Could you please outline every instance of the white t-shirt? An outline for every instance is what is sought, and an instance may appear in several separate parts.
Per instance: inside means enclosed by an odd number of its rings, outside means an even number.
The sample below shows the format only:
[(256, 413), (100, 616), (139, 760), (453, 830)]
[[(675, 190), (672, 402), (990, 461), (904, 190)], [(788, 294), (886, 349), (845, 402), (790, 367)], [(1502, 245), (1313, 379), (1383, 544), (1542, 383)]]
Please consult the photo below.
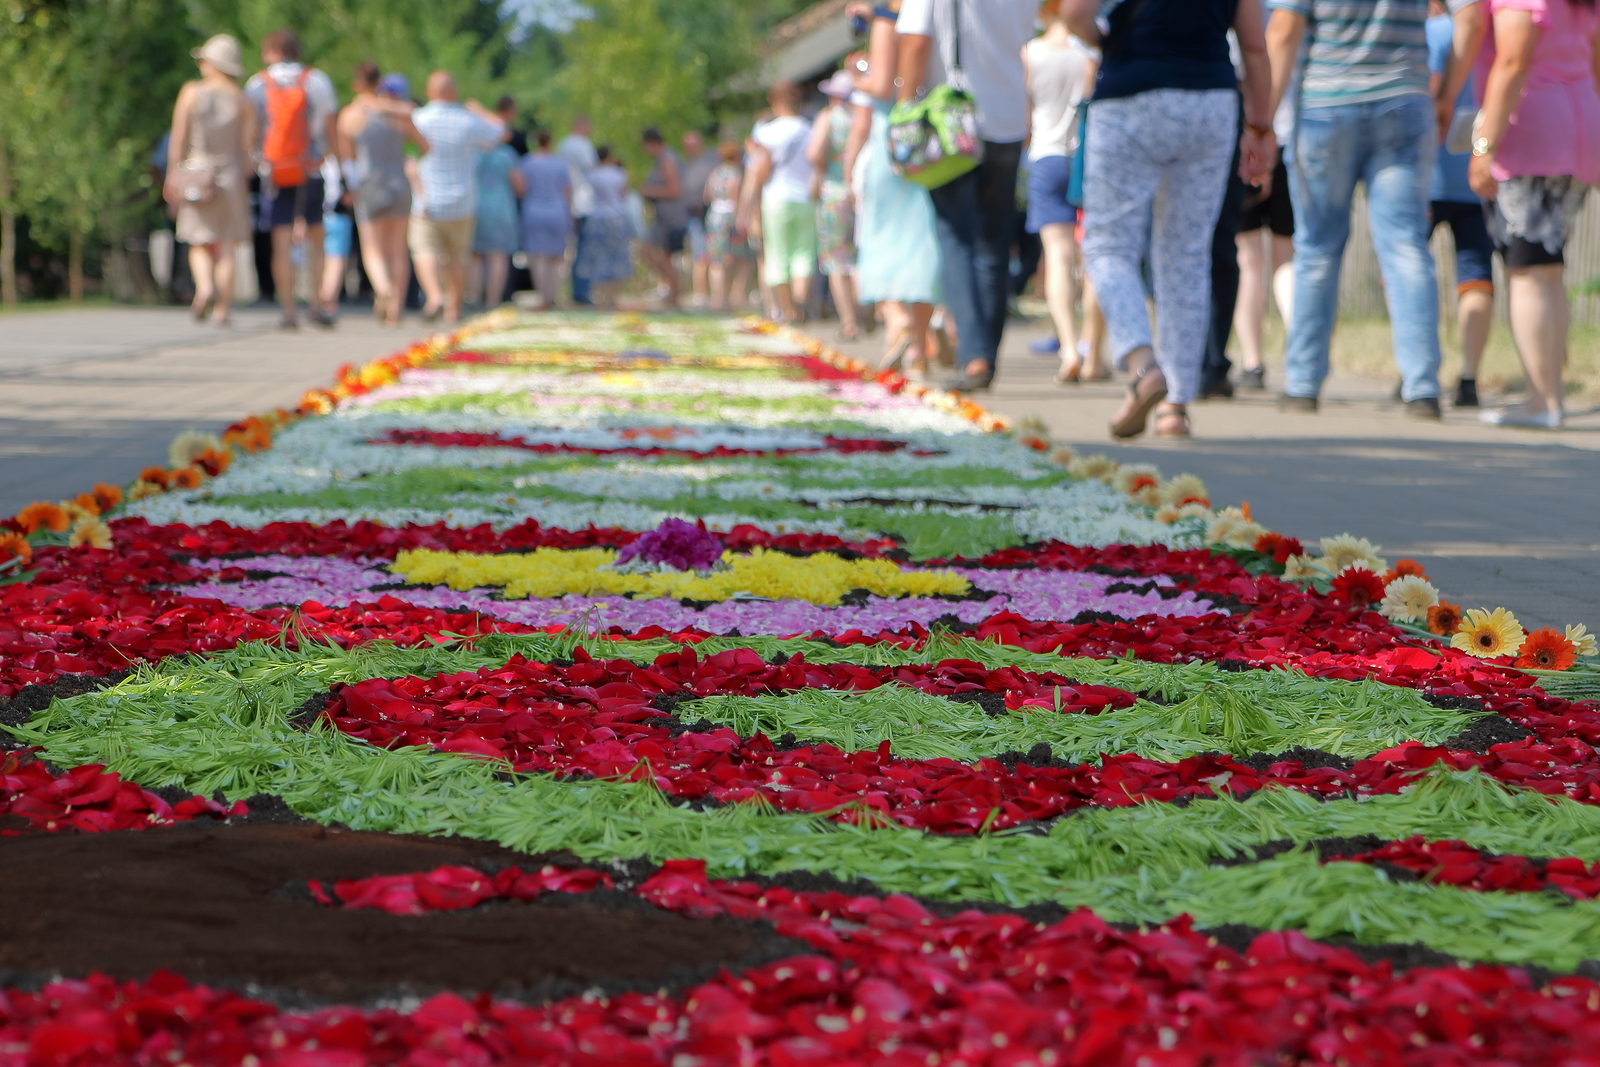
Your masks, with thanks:
[(751, 134), (753, 140), (764, 147), (772, 158), (773, 170), (763, 189), (763, 203), (806, 203), (811, 201), (810, 190), (814, 167), (805, 159), (805, 151), (812, 129), (811, 121), (798, 116), (781, 116), (756, 125)]
[[(1035, 34), (1037, 0), (960, 0), (959, 62), (969, 90), (975, 99), (980, 137), (996, 143), (1020, 142), (1028, 134), (1029, 120), (1027, 96), (1020, 59), (1021, 49)], [(903, 0), (896, 26), (899, 33), (931, 37), (934, 43), (924, 84), (929, 90), (948, 81), (947, 71), (956, 62), (955, 0)]]
[(1089, 63), (1099, 55), (1075, 36), (1070, 36), (1064, 46), (1057, 46), (1039, 37), (1027, 43), (1028, 71), (1027, 90), (1033, 102), (1030, 143), (1028, 156), (1030, 160), (1070, 155), (1075, 148), (1077, 107), (1085, 94), (1086, 71)]
[(589, 181), (589, 174), (598, 166), (598, 158), (595, 147), (588, 137), (574, 133), (564, 138), (558, 146), (558, 155), (567, 162), (571, 192), (571, 212), (574, 217), (583, 218), (594, 214), (595, 196)]
[[(326, 136), (328, 120), (337, 114), (339, 107), (338, 98), (329, 75), (313, 67), (305, 79), (308, 116), (312, 141), (312, 163), (319, 163), (329, 152)], [(249, 78), (244, 90), (247, 96), (255, 105), (257, 112), (257, 132), (258, 144), (266, 129), (266, 89), (260, 72)], [(279, 62), (268, 67), (265, 72), (280, 87), (288, 87), (294, 84), (306, 68), (299, 62)]]

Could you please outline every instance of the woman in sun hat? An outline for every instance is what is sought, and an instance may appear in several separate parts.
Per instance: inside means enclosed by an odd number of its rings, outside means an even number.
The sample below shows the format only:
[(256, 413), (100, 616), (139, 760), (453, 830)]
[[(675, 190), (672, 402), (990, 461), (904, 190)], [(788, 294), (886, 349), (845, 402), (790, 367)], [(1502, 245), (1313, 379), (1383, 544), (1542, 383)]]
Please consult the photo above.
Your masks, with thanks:
[(828, 277), (840, 323), (840, 339), (855, 340), (858, 334), (855, 280), (855, 233), (854, 198), (844, 174), (844, 157), (854, 121), (854, 110), (849, 101), (856, 88), (852, 72), (855, 60), (866, 58), (860, 52), (846, 58), (845, 65), (819, 87), (831, 102), (816, 118), (806, 155), (816, 172), (814, 184), (820, 270)]
[(192, 311), (197, 322), (212, 314), (216, 325), (228, 326), (234, 283), (234, 254), (237, 243), (251, 237), (247, 185), (249, 149), (254, 141), (254, 109), (246, 105), (237, 80), (243, 71), (239, 42), (229, 34), (218, 34), (193, 51), (202, 78), (185, 84), (177, 97), (170, 137), (170, 159), (180, 161), (168, 168), (163, 196), (177, 207), (176, 238), (189, 246), (190, 267), (196, 284)]

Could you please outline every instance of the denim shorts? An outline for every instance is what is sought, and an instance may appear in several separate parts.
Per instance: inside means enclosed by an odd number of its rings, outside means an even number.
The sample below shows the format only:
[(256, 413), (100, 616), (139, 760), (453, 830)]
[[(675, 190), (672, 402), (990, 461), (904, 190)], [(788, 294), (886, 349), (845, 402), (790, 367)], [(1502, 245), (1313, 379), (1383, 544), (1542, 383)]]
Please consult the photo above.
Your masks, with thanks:
[(353, 220), (351, 216), (330, 211), (321, 217), (324, 228), (324, 254), (331, 257), (348, 258), (351, 254), (353, 239)]
[(1068, 156), (1053, 155), (1030, 161), (1027, 188), (1028, 205), (1027, 209), (1026, 228), (1028, 233), (1039, 233), (1044, 225), (1074, 225), (1078, 218), (1078, 210), (1066, 201), (1070, 182), (1071, 162)]
[(1451, 229), (1455, 247), (1457, 290), (1462, 292), (1474, 289), (1493, 290), (1492, 259), (1494, 248), (1481, 202), (1432, 201), (1430, 205), (1430, 218), (1433, 229), (1446, 224)]
[(303, 219), (310, 226), (321, 225), (325, 193), (324, 178), (314, 177), (298, 186), (275, 189), (273, 195), (267, 202), (265, 212), (272, 228), (292, 226), (299, 219)]

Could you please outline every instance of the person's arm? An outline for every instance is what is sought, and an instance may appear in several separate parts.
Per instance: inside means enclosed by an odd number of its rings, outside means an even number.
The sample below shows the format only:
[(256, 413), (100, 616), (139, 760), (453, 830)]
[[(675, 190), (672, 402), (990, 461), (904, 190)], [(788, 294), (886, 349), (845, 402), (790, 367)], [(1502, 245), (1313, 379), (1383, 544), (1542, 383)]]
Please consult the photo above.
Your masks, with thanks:
[(842, 161), (845, 182), (847, 186), (851, 185), (855, 166), (861, 152), (870, 136), (872, 117), (872, 108), (852, 104), (852, 125), (848, 137)]
[(512, 168), (507, 176), (517, 199), (526, 196), (528, 189), (527, 180), (520, 165)]
[(659, 184), (642, 186), (639, 191), (641, 195), (649, 199), (677, 200), (681, 193), (681, 180), (677, 164), (673, 157), (663, 153), (661, 163), (661, 180)]
[(897, 97), (901, 101), (915, 100), (924, 88), (933, 41), (930, 36), (919, 34), (900, 34), (897, 67), (899, 72)]
[(1472, 2), (1452, 12), (1452, 41), (1450, 55), (1442, 78), (1433, 95), (1440, 142), (1448, 135), (1456, 102), (1476, 61), (1487, 32), (1487, 4), (1480, 2)]
[(1531, 66), (1533, 54), (1542, 33), (1527, 10), (1503, 9), (1493, 14), (1496, 56), (1487, 78), (1479, 120), (1474, 133), (1473, 154), (1469, 164), (1469, 182), (1473, 190), (1486, 201), (1495, 199), (1498, 184), (1491, 173), (1495, 150), (1519, 105)]
[(1031, 89), (1031, 71), (1026, 44), (1021, 50), (1020, 54), (1026, 103), (1026, 113), (1028, 125), (1022, 141), (1025, 152), (1031, 143), (1032, 119), (1035, 104)]
[(163, 192), (164, 199), (174, 205), (182, 198), (178, 188), (177, 173), (187, 154), (188, 129), (196, 83), (190, 81), (182, 87), (175, 103), (168, 149), (167, 164)]
[(420, 153), (426, 155), (430, 150), (429, 142), (415, 125), (409, 111), (400, 115), (399, 120), (401, 131), (409, 142), (416, 146)]
[(480, 102), (475, 99), (470, 99), (465, 102), (464, 106), (479, 119), (493, 127), (493, 133), (488, 135), (486, 139), (493, 138), (492, 144), (509, 142), (512, 132), (511, 127), (496, 113), (490, 110)]
[(239, 130), (241, 159), (249, 166), (259, 136), (255, 109), (241, 91), (240, 98), (238, 129)]
[(825, 169), (829, 160), (829, 150), (828, 109), (824, 109), (813, 124), (805, 151), (805, 160), (817, 169)]
[(1099, 0), (1061, 0), (1058, 9), (1058, 13), (1072, 34), (1076, 36), (1089, 45), (1097, 47), (1102, 46), (1102, 35), (1096, 20), (1100, 5)]
[(736, 229), (741, 232), (750, 232), (751, 217), (760, 199), (763, 188), (772, 171), (772, 159), (765, 146), (752, 141), (751, 163), (746, 169), (741, 183), (739, 208), (736, 218)]
[(1272, 11), (1265, 30), (1265, 37), (1270, 66), (1270, 96), (1268, 102), (1268, 116), (1274, 115), (1285, 96), (1299, 56), (1307, 26), (1307, 17), (1301, 13), (1280, 7)]
[(1238, 0), (1234, 26), (1244, 70), (1244, 78), (1241, 87), (1245, 125), (1241, 142), (1240, 176), (1247, 184), (1259, 184), (1270, 179), (1276, 160), (1276, 142), (1272, 128), (1273, 109), (1269, 103), (1273, 86), (1272, 72), (1263, 26), (1264, 17), (1261, 0)]

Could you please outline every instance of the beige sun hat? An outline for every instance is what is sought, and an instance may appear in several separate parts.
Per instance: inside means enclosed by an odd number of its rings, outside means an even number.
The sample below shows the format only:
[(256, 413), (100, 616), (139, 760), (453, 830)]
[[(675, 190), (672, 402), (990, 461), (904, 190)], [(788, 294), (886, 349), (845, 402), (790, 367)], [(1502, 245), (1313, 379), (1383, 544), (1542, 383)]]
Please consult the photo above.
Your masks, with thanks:
[(242, 75), (241, 49), (238, 40), (230, 34), (217, 34), (208, 39), (202, 46), (191, 51), (192, 58), (209, 62), (220, 71), (236, 78)]

